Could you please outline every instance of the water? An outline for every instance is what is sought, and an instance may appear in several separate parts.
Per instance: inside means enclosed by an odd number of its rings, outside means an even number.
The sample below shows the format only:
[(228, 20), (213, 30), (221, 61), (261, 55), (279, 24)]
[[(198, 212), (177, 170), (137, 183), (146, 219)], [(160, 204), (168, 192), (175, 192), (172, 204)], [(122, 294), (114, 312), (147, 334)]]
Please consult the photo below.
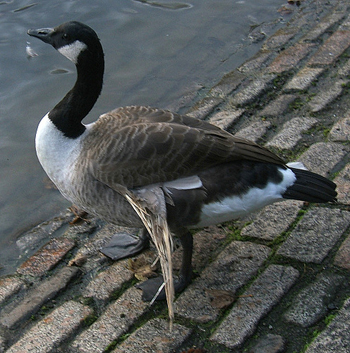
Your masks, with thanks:
[[(69, 20), (78, 20), (91, 26), (98, 34), (105, 49), (106, 69), (103, 93), (85, 122), (93, 121), (98, 115), (119, 106), (134, 104), (155, 106), (183, 111), (210, 88), (225, 73), (240, 65), (260, 48), (260, 44), (249, 39), (249, 34), (254, 25), (259, 25), (258, 30), (274, 30), (281, 25), (280, 15), (277, 11), (282, 0), (257, 0), (235, 1), (230, 0), (148, 1), (125, 0), (113, 1), (74, 0), (68, 1), (39, 0), (35, 2), (9, 0), (0, 2), (0, 235), (0, 274), (12, 272), (17, 264), (20, 254), (15, 242), (17, 237), (27, 229), (50, 217), (69, 205), (56, 190), (45, 187), (45, 175), (37, 161), (34, 148), (34, 138), (37, 125), (41, 117), (61, 99), (75, 82), (75, 68), (67, 59), (60, 55), (51, 47), (26, 35), (27, 28), (52, 27)], [(27, 40), (38, 56), (28, 59), (25, 49)]]

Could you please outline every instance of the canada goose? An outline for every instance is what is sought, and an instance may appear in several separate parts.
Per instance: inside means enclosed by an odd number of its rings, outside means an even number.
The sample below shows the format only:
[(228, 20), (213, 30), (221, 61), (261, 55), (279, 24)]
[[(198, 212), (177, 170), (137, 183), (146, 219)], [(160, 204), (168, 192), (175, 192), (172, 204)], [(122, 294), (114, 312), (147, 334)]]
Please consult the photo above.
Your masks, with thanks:
[[(192, 236), (189, 229), (223, 222), (236, 219), (281, 199), (294, 199), (312, 202), (334, 202), (336, 197), (335, 184), (323, 177), (308, 171), (287, 165), (278, 156), (252, 142), (236, 137), (207, 122), (163, 110), (139, 106), (119, 108), (103, 115), (94, 123), (85, 125), (81, 122), (94, 105), (102, 89), (104, 66), (104, 55), (99, 39), (94, 31), (86, 25), (78, 22), (67, 22), (55, 28), (29, 30), (28, 34), (50, 44), (75, 64), (77, 69), (77, 79), (75, 85), (57, 105), (41, 119), (36, 135), (36, 149), (39, 160), (45, 171), (58, 188), (64, 197), (82, 209), (111, 223), (129, 227), (144, 227), (144, 223), (126, 196), (134, 195), (145, 202), (146, 208), (153, 209), (148, 203), (162, 204), (170, 230), (180, 239), (184, 250), (179, 278), (174, 288), (178, 292), (187, 286), (191, 280)], [(146, 231), (141, 238), (127, 237), (113, 240), (112, 248), (108, 250), (116, 259), (139, 252), (147, 243)], [(150, 279), (142, 287), (144, 300), (151, 300), (159, 288), (159, 279)], [(120, 246), (120, 253), (115, 249)]]

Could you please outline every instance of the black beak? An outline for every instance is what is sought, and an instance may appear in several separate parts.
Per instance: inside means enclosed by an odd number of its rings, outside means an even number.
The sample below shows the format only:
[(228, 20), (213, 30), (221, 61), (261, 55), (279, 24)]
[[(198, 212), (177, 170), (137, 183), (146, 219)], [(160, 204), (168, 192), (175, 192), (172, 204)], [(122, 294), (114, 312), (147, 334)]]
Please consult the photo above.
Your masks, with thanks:
[(54, 29), (52, 28), (44, 28), (40, 29), (29, 29), (27, 32), (27, 34), (33, 37), (35, 37), (43, 41), (44, 42), (52, 45), (53, 43), (52, 34), (54, 33)]

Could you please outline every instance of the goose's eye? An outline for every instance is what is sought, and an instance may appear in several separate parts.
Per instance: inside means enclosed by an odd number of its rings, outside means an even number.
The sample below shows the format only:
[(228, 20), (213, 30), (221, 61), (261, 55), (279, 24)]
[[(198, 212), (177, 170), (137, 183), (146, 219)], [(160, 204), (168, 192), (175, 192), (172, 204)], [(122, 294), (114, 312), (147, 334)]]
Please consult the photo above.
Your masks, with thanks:
[(62, 39), (67, 40), (69, 39), (69, 37), (65, 32), (62, 36)]

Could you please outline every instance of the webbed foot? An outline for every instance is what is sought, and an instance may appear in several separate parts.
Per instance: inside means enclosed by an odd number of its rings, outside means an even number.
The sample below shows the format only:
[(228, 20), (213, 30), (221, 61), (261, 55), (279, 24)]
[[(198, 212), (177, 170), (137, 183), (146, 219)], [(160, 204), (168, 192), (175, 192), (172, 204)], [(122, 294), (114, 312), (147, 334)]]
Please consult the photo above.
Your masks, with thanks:
[(133, 256), (137, 254), (149, 246), (149, 240), (147, 232), (144, 230), (140, 236), (136, 236), (126, 233), (121, 233), (114, 235), (110, 241), (100, 250), (103, 254), (107, 256), (113, 260), (117, 260)]
[[(142, 290), (142, 301), (151, 301), (155, 298), (156, 301), (165, 300), (166, 298), (164, 286), (159, 292), (160, 287), (163, 285), (163, 276), (158, 277), (149, 279), (143, 282), (136, 285), (136, 289), (137, 288)], [(182, 276), (178, 279), (174, 280), (174, 287), (175, 293), (179, 293), (183, 291), (187, 286), (190, 282), (190, 279), (184, 279)]]

